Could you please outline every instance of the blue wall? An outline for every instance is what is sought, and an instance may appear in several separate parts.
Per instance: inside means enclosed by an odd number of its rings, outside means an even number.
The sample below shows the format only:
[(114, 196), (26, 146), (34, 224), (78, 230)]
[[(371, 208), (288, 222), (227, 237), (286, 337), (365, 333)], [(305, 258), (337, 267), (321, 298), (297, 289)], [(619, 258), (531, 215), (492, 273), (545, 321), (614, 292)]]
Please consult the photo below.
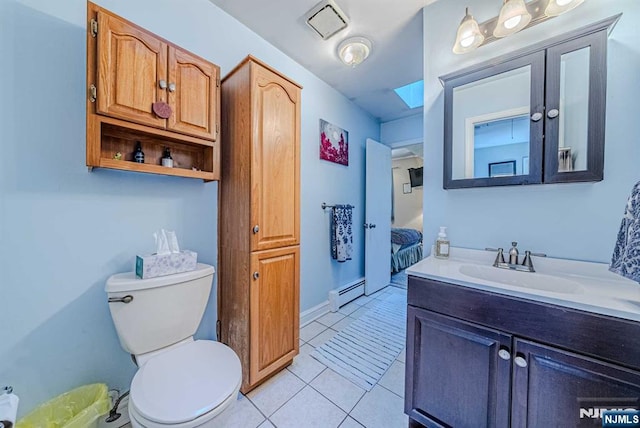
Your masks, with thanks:
[[(418, 114), (391, 121), (385, 122), (380, 125), (380, 138), (382, 143), (393, 147), (397, 143), (401, 143), (397, 145), (403, 145), (407, 143), (411, 144), (423, 141), (423, 114)], [(419, 111), (423, 109), (415, 109)]]
[[(492, 0), (449, 0), (433, 3), (424, 9), (425, 112), (424, 117), (425, 145), (424, 230), (426, 243), (435, 240), (439, 225), (447, 225), (452, 245), (473, 248), (504, 246), (516, 239), (522, 248), (547, 253), (551, 256), (609, 262), (629, 190), (640, 178), (638, 163), (640, 152), (637, 103), (640, 98), (640, 81), (637, 77), (640, 72), (640, 26), (640, 3), (636, 0), (590, 0), (569, 13), (478, 49), (467, 55), (454, 55), (451, 51), (455, 37), (455, 30), (467, 6), (478, 21), (482, 22), (498, 15), (500, 3)], [(624, 14), (608, 40), (608, 77), (604, 182), (464, 189), (446, 191), (442, 189), (443, 160), (443, 91), (438, 76), (484, 61), (624, 11)]]
[[(136, 369), (120, 346), (107, 307), (104, 282), (111, 274), (132, 269), (134, 254), (153, 251), (153, 231), (163, 227), (177, 231), (182, 247), (197, 251), (201, 262), (217, 264), (217, 184), (188, 179), (105, 170), (86, 171), (85, 162), (85, 122), (86, 0), (55, 2), (44, 0), (3, 0), (0, 4), (0, 52), (3, 58), (0, 81), (4, 82), (0, 108), (0, 294), (3, 324), (0, 328), (0, 383), (12, 385), (21, 397), (21, 415), (51, 397), (78, 385), (99, 381), (126, 390)], [(379, 138), (379, 124), (328, 85), (206, 0), (179, 3), (169, 0), (140, 0), (133, 2), (104, 0), (97, 3), (220, 65), (223, 76), (250, 52), (302, 84), (302, 228), (301, 307), (302, 311), (326, 300), (329, 289), (364, 276), (363, 234), (357, 228), (354, 261), (339, 265), (329, 260), (327, 216), (320, 209), (321, 202), (350, 202), (357, 206), (355, 222), (364, 222), (364, 144), (366, 137)], [(321, 117), (348, 130), (351, 148), (349, 168), (319, 161), (318, 121)], [(213, 339), (216, 316), (215, 288), (197, 337)]]

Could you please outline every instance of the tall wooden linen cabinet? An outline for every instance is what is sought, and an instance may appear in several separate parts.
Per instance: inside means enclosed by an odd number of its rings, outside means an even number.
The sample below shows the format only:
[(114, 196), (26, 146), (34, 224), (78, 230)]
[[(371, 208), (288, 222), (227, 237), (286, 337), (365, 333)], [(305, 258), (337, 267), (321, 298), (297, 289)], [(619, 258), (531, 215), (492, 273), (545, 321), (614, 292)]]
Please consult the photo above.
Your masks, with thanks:
[(300, 182), (300, 86), (250, 55), (222, 80), (222, 175), (220, 203), (219, 315), (221, 341), (229, 345), (240, 357), (243, 370), (242, 392), (246, 393), (290, 363), (299, 350)]

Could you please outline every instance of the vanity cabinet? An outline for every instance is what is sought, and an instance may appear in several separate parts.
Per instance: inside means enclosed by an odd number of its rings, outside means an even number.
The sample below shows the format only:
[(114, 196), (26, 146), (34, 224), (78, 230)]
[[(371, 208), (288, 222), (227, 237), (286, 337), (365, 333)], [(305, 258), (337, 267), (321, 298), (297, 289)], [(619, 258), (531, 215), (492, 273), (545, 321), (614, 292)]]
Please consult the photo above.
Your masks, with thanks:
[(600, 426), (599, 408), (640, 408), (640, 323), (425, 279), (409, 276), (405, 411), (410, 417), (412, 427), (525, 427), (572, 426), (581, 427)]
[[(201, 178), (207, 181), (219, 179), (220, 78), (218, 66), (191, 53), (98, 6), (88, 2), (87, 69), (88, 99), (87, 104), (87, 166), (100, 167)], [(165, 148), (170, 148), (175, 168), (162, 167), (160, 161)], [(140, 164), (133, 162), (133, 150), (139, 141), (145, 154), (145, 162)]]
[(608, 32), (618, 20), (619, 15), (516, 52), (441, 77), (444, 87), (444, 176), (443, 187), (447, 189), (509, 185), (588, 181), (603, 180), (605, 135), (607, 63), (606, 57)]
[(243, 370), (242, 392), (246, 393), (292, 362), (299, 349), (300, 181), (300, 109), (301, 86), (250, 55), (222, 80), (222, 105), (225, 112), (223, 123), (222, 179), (220, 208), (219, 316), (221, 341), (229, 345), (240, 357)]

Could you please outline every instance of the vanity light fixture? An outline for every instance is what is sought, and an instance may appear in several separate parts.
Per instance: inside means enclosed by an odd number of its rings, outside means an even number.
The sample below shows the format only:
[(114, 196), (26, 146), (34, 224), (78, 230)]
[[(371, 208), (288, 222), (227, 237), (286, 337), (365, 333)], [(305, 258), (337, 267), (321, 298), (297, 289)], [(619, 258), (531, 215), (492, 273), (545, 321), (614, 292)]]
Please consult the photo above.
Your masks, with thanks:
[(584, 2), (584, 0), (550, 0), (545, 10), (545, 15), (550, 16), (557, 16), (572, 9), (576, 7)]
[(485, 38), (480, 31), (478, 23), (469, 13), (469, 9), (467, 6), (465, 15), (460, 24), (457, 32), (456, 41), (453, 48), (453, 52), (457, 54), (461, 54), (475, 49), (481, 45)]
[(371, 41), (364, 37), (359, 36), (350, 38), (343, 41), (339, 44), (337, 52), (339, 57), (344, 64), (354, 67), (362, 63), (370, 54), (372, 47)]
[(453, 49), (453, 53), (460, 54), (469, 52), (479, 47), (538, 24), (559, 15), (569, 11), (582, 4), (585, 0), (534, 0), (527, 2), (523, 0), (502, 0), (503, 4), (499, 15), (480, 24), (466, 11), (465, 16), (458, 27), (456, 39)]
[(495, 29), (494, 29), (493, 34), (495, 37), (500, 38), (513, 34), (525, 28), (531, 21), (532, 17), (527, 8), (523, 0), (504, 0)]

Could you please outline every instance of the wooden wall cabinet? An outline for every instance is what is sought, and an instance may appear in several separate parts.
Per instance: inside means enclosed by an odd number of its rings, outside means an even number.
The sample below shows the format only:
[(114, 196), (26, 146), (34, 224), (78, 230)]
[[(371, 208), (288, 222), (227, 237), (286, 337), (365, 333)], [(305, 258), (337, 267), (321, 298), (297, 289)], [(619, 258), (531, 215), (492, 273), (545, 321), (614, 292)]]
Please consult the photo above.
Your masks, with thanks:
[(222, 108), (225, 113), (222, 125), (223, 138), (220, 235), (219, 296), (220, 339), (239, 354), (243, 368), (242, 391), (246, 393), (278, 371), (291, 363), (299, 348), (300, 184), (300, 105), (301, 87), (250, 55), (222, 80)]
[[(219, 67), (187, 51), (92, 3), (88, 3), (87, 68), (88, 97), (87, 104), (87, 166), (102, 167), (199, 178), (209, 181), (219, 179), (219, 130), (220, 124)], [(145, 164), (134, 163), (132, 155), (136, 142), (140, 140), (145, 156)], [(170, 148), (174, 162), (174, 168), (162, 167), (160, 159), (165, 148)], [(152, 106), (157, 103), (164, 103), (172, 110), (168, 117), (159, 116)], [(113, 157), (118, 151), (124, 156), (119, 161)]]
[[(640, 323), (414, 277), (409, 277), (405, 412), (410, 416), (410, 427), (528, 427), (573, 426), (579, 427), (602, 426), (593, 408), (638, 408), (640, 404)], [(581, 408), (591, 415), (581, 414)]]

